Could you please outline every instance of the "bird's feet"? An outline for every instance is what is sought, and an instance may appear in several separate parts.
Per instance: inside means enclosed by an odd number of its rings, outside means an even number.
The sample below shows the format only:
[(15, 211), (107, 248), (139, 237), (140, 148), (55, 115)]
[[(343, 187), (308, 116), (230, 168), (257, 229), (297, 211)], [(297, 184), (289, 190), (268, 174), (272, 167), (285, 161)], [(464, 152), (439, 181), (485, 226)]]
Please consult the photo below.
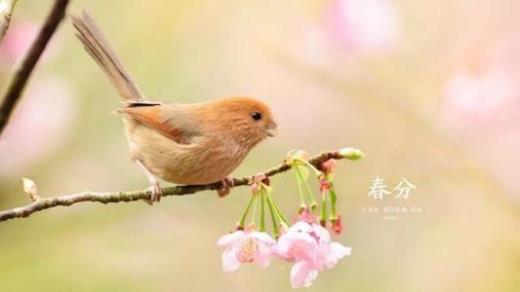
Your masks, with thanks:
[(150, 198), (145, 200), (149, 205), (153, 205), (154, 202), (159, 202), (161, 198), (162, 192), (159, 182), (157, 179), (140, 160), (135, 160), (136, 164), (139, 165), (145, 174), (147, 178), (150, 183), (150, 187), (148, 189), (151, 193)]
[(217, 188), (217, 193), (220, 198), (222, 198), (229, 194), (230, 193), (230, 189), (234, 186), (234, 182), (232, 177), (230, 176), (228, 176), (221, 181), (222, 184), (220, 188), (218, 190)]
[(156, 202), (160, 202), (160, 200), (162, 195), (162, 191), (158, 182), (156, 181), (157, 182), (153, 182), (148, 189), (151, 193), (150, 199), (147, 199), (146, 202), (150, 205), (154, 205), (152, 204)]

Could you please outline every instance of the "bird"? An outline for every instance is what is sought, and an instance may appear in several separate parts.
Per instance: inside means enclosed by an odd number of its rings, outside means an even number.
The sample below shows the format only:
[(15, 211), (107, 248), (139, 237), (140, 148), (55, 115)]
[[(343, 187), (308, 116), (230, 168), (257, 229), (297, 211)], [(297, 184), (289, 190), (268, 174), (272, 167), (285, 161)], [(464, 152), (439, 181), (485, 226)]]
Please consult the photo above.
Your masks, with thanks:
[(149, 100), (145, 97), (132, 77), (125, 68), (121, 60), (109, 44), (103, 33), (90, 14), (84, 11), (78, 16), (71, 16), (76, 35), (86, 51), (103, 71), (123, 101), (123, 105), (114, 112), (121, 114), (129, 147), (129, 158), (141, 168), (150, 184), (150, 204), (160, 201), (162, 191), (158, 180), (184, 185), (201, 185), (222, 182), (218, 193), (222, 197), (228, 193), (233, 181), (229, 175), (236, 169), (255, 146), (266, 138), (275, 136), (278, 126), (268, 105), (258, 99), (243, 96), (223, 97), (197, 103), (172, 103)]

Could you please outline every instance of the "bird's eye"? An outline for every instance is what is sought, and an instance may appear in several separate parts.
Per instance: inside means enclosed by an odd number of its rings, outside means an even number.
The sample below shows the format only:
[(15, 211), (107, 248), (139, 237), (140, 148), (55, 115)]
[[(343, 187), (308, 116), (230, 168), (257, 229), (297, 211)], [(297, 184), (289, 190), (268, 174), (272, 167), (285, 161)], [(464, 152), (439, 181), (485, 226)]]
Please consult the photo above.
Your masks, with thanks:
[(261, 119), (262, 118), (262, 114), (258, 112), (255, 112), (251, 113), (251, 118), (252, 116), (253, 120), (257, 121)]

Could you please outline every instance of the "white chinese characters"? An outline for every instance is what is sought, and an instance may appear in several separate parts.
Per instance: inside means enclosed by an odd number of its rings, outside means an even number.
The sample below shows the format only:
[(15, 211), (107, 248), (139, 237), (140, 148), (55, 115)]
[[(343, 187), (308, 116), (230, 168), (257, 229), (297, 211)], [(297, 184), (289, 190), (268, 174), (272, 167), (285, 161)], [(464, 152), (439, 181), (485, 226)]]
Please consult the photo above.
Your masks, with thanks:
[(422, 213), (422, 207), (413, 204), (413, 200), (409, 200), (412, 192), (417, 187), (404, 177), (402, 177), (396, 185), (391, 188), (386, 185), (384, 178), (378, 176), (373, 179), (371, 184), (369, 187), (368, 197), (372, 199), (372, 205), (363, 206), (361, 209), (364, 213), (373, 214), (380, 214), (385, 220), (396, 219), (402, 216), (409, 216), (409, 215)]
[(374, 199), (383, 199), (385, 195), (389, 195), (392, 193), (387, 190), (387, 186), (384, 182), (384, 178), (377, 177), (372, 181), (372, 185), (370, 186), (370, 190), (368, 194), (368, 196), (373, 198)]
[(395, 197), (396, 199), (401, 198), (408, 199), (411, 190), (416, 188), (416, 186), (410, 183), (407, 179), (403, 178), (401, 178), (401, 180), (398, 184), (394, 189), (395, 190), (398, 192), (396, 196)]
[[(372, 184), (369, 188), (368, 196), (376, 200), (383, 200), (385, 196), (393, 194), (389, 190), (388, 192), (388, 187), (385, 183), (383, 178), (377, 177), (372, 180)], [(410, 195), (411, 191), (417, 187), (411, 183), (405, 178), (401, 178), (398, 184), (393, 188), (395, 196), (393, 197), (396, 199), (408, 199)]]

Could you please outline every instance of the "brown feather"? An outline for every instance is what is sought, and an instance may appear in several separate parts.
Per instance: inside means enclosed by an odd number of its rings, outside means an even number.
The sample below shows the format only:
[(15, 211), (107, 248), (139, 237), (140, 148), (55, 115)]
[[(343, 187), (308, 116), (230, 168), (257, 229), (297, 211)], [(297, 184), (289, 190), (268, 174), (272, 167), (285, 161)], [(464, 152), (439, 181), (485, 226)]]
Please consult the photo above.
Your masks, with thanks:
[(120, 96), (125, 100), (144, 100), (143, 95), (117, 55), (107, 42), (103, 34), (95, 22), (89, 14), (84, 12), (79, 16), (72, 16), (72, 22), (77, 31), (76, 35), (83, 44), (85, 49), (105, 73), (117, 90)]
[(123, 108), (118, 111), (129, 115), (134, 119), (155, 130), (176, 142), (180, 144), (189, 144), (189, 140), (184, 134), (182, 130), (174, 126), (170, 121), (171, 120), (166, 113), (164, 109), (161, 105), (147, 105), (140, 103), (139, 106), (131, 106)]

